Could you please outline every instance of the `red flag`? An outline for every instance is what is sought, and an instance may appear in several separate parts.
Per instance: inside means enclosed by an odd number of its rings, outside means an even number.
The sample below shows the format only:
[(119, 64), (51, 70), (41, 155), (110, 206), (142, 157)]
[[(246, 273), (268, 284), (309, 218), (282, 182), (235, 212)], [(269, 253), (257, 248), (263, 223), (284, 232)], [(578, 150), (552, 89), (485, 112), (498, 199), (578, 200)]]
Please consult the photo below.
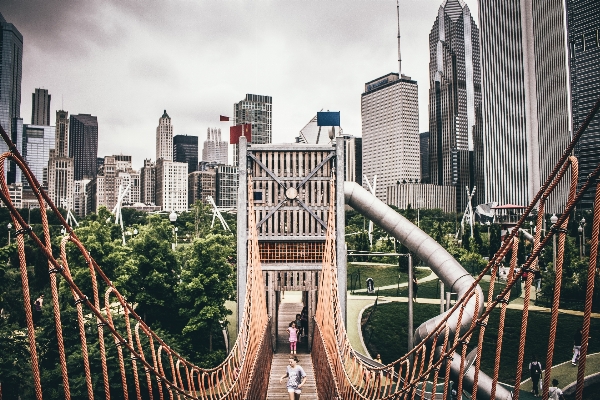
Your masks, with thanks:
[(242, 136), (246, 137), (248, 143), (251, 143), (251, 135), (252, 131), (251, 128), (251, 124), (243, 124), (230, 127), (230, 144), (239, 144), (239, 138)]
[(243, 125), (236, 125), (230, 127), (230, 144), (237, 144), (239, 143), (239, 139), (242, 134), (242, 129)]
[(230, 118), (226, 116), (220, 115), (220, 121), (229, 121), (230, 119)]

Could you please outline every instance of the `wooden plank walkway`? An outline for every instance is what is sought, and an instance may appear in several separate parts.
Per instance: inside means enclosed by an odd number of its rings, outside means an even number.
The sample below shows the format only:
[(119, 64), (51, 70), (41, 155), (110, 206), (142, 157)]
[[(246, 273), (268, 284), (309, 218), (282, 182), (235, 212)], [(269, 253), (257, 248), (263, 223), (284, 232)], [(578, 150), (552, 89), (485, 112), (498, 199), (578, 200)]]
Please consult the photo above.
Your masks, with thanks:
[[(289, 395), (286, 388), (287, 378), (281, 384), (279, 381), (280, 377), (286, 373), (286, 367), (289, 363), (290, 352), (287, 329), (291, 321), (295, 319), (295, 315), (300, 313), (302, 309), (302, 303), (282, 302), (279, 307), (278, 332), (278, 342), (277, 351), (274, 355), (272, 362), (267, 396), (267, 400), (289, 400)], [(311, 357), (307, 350), (306, 340), (304, 337), (304, 343), (297, 345), (297, 355), (300, 364), (307, 374), (307, 380), (302, 389), (301, 400), (317, 400), (317, 395), (316, 386)], [(286, 293), (286, 297), (291, 297), (290, 294)]]

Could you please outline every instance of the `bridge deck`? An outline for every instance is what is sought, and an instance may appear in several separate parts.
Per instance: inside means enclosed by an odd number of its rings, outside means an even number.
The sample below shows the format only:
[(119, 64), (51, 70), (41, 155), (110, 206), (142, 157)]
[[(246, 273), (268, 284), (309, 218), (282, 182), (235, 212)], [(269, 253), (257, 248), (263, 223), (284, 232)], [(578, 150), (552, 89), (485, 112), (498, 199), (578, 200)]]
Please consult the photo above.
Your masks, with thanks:
[[(289, 396), (286, 389), (285, 382), (279, 383), (280, 376), (284, 376), (288, 362), (290, 353), (287, 330), (289, 322), (295, 319), (295, 315), (301, 312), (302, 307), (301, 303), (282, 302), (279, 307), (278, 330), (278, 342), (277, 351), (274, 355), (272, 362), (268, 389), (267, 400), (289, 400)], [(317, 399), (316, 383), (315, 381), (311, 357), (307, 350), (306, 339), (304, 338), (304, 343), (297, 345), (297, 355), (300, 364), (307, 374), (307, 380), (302, 389), (301, 399), (306, 400)], [(285, 293), (288, 299), (293, 298), (293, 293)]]

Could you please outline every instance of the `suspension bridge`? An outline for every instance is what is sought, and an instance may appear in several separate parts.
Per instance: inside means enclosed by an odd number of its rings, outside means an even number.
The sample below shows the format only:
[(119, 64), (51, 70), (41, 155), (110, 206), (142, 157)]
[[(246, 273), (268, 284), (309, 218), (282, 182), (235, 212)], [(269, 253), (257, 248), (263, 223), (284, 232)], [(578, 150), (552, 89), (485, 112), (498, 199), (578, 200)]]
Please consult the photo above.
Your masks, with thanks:
[[(357, 184), (343, 181), (343, 150), (340, 144), (311, 146), (250, 145), (240, 138), (240, 188), (238, 198), (238, 337), (225, 360), (216, 368), (206, 369), (192, 364), (166, 343), (140, 316), (90, 254), (48, 196), (3, 128), (0, 132), (11, 150), (0, 156), (0, 198), (10, 212), (16, 235), (33, 388), (37, 400), (41, 400), (50, 388), (42, 386), (38, 351), (39, 345), (31, 306), (24, 239), (38, 247), (48, 262), (52, 310), (56, 333), (55, 347), (59, 354), (62, 398), (71, 399), (72, 377), (84, 377), (86, 397), (94, 400), (97, 387), (102, 387), (106, 400), (117, 390), (109, 385), (108, 352), (116, 350), (121, 381), (118, 398), (155, 399), (276, 399), (272, 376), (282, 352), (279, 324), (290, 316), (279, 316), (284, 290), (302, 291), (309, 318), (305, 363), (312, 364), (311, 392), (317, 399), (449, 399), (449, 381), (457, 384), (457, 391), (473, 399), (519, 399), (528, 324), (530, 289), (534, 273), (527, 273), (514, 386), (506, 389), (498, 380), (501, 357), (508, 351), (502, 345), (510, 290), (525, 272), (537, 272), (540, 253), (556, 235), (558, 244), (554, 291), (549, 319), (548, 348), (544, 365), (553, 366), (567, 226), (572, 211), (586, 191), (595, 189), (595, 197), (580, 361), (577, 372), (576, 399), (582, 399), (600, 228), (600, 165), (578, 186), (578, 163), (571, 153), (600, 106), (598, 101), (551, 173), (500, 248), (478, 276), (471, 276), (441, 245)], [(414, 332), (413, 348), (401, 358), (386, 365), (374, 363), (353, 349), (346, 334), (346, 257), (344, 245), (344, 205), (349, 205), (402, 243), (433, 270), (450, 291), (458, 293), (458, 300), (449, 310), (420, 325)], [(39, 201), (44, 235), (38, 236), (13, 205), (4, 174), (7, 159), (20, 168)], [(57, 275), (70, 288), (76, 310), (82, 358), (81, 368), (67, 368), (72, 348), (64, 345), (62, 317), (58, 296)], [(564, 212), (543, 237), (542, 228), (546, 201), (563, 178), (571, 182)], [(481, 372), (482, 351), (487, 324), (493, 310), (500, 311), (493, 371)], [(522, 268), (517, 269), (518, 231), (531, 214), (536, 217), (533, 250)], [(67, 245), (77, 249), (87, 264), (89, 283), (84, 288), (76, 283), (70, 272)], [(47, 212), (55, 214), (65, 229), (57, 255), (52, 249)], [(501, 260), (511, 252), (509, 276), (499, 295), (493, 296)], [(552, 375), (549, 367), (543, 377), (542, 399), (548, 399)], [(487, 295), (478, 284), (486, 274), (491, 276)], [(98, 347), (89, 349), (92, 335)], [(123, 310), (116, 313), (113, 304), (118, 303)], [(101, 365), (95, 374), (90, 364)]]

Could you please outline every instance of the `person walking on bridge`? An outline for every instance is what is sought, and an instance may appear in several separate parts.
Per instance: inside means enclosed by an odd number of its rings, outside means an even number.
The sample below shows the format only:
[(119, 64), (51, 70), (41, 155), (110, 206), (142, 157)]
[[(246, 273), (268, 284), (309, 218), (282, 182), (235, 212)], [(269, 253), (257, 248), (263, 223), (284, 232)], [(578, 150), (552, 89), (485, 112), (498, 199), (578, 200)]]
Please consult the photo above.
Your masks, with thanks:
[(306, 373), (300, 365), (298, 365), (299, 359), (295, 356), (290, 356), (289, 360), (289, 364), (286, 368), (286, 374), (280, 378), (280, 384), (285, 378), (289, 378), (286, 385), (288, 391), (290, 400), (299, 400), (302, 386), (305, 384), (307, 377)]

